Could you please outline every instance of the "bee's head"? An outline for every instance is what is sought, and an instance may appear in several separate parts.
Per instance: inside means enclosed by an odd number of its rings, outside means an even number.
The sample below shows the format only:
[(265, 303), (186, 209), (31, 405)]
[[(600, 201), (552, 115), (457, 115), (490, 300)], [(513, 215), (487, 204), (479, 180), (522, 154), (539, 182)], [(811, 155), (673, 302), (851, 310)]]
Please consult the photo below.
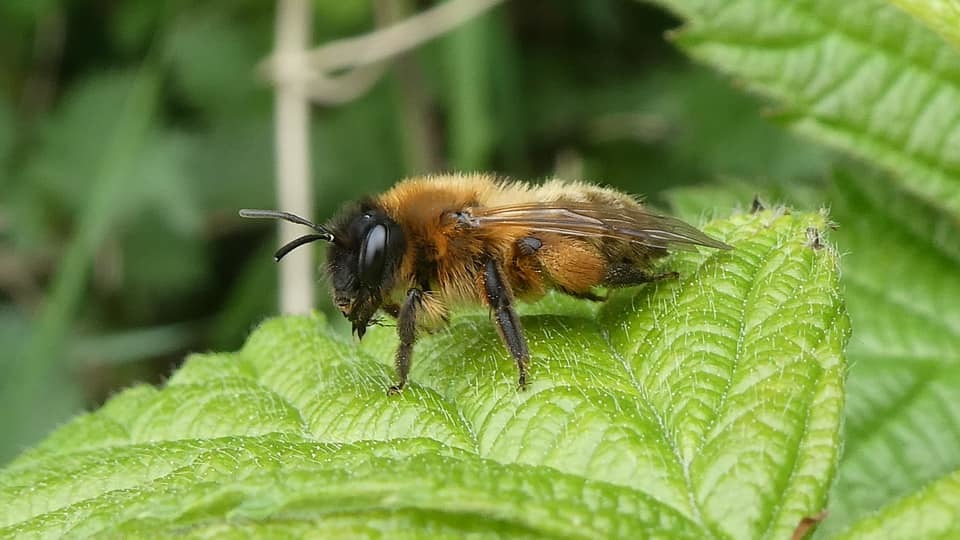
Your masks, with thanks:
[(403, 232), (397, 223), (381, 210), (369, 205), (362, 205), (346, 210), (337, 221), (335, 241), (328, 248), (327, 268), (332, 281), (334, 301), (340, 311), (353, 325), (353, 331), (362, 337), (371, 318), (382, 305), (384, 295), (393, 287), (405, 244)]
[(283, 256), (301, 245), (318, 240), (330, 242), (328, 250), (327, 267), (332, 283), (334, 300), (339, 310), (352, 324), (353, 330), (359, 337), (363, 336), (372, 317), (382, 305), (383, 297), (393, 286), (405, 244), (404, 236), (400, 226), (382, 211), (370, 204), (350, 205), (336, 220), (333, 227), (329, 228), (317, 225), (297, 216), (281, 212), (254, 210), (242, 210), (241, 215), (247, 217), (270, 217), (282, 219), (311, 227), (319, 233), (301, 236), (280, 248), (274, 256), (279, 261)]

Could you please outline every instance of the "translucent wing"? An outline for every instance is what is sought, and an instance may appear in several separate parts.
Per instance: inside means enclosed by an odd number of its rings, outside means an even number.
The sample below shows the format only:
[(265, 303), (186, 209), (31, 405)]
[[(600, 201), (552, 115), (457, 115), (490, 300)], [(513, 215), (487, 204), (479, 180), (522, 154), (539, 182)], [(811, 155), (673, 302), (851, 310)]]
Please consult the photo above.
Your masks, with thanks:
[(523, 227), (536, 231), (583, 237), (602, 237), (613, 238), (657, 248), (704, 246), (719, 249), (733, 249), (728, 245), (707, 235), (696, 228), (678, 219), (653, 213), (641, 208), (619, 208), (606, 204), (583, 202), (556, 201), (543, 203), (529, 203), (472, 209), (466, 219), (469, 224), (479, 228), (503, 226)]

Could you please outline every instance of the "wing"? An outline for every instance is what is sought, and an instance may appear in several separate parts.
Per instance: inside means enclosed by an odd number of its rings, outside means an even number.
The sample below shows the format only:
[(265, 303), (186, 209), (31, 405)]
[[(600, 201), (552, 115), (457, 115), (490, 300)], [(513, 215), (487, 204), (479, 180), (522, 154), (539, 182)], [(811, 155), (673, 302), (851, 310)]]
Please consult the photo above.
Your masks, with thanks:
[(728, 245), (707, 235), (696, 228), (678, 219), (653, 213), (641, 208), (618, 208), (599, 203), (558, 201), (542, 203), (529, 203), (472, 209), (466, 220), (471, 225), (478, 228), (502, 226), (520, 226), (536, 231), (583, 237), (602, 237), (613, 238), (657, 248), (704, 246), (719, 249), (733, 249)]

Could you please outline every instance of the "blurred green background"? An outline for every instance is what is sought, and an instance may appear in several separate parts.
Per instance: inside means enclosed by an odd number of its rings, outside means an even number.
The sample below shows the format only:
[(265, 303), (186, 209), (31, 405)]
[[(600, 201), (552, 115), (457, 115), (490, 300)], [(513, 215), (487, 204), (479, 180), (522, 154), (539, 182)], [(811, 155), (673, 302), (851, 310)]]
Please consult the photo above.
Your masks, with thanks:
[[(0, 2), (0, 412), (0, 464), (73, 414), (94, 406), (133, 381), (161, 382), (190, 351), (235, 350), (256, 322), (276, 312), (275, 228), (265, 222), (241, 220), (235, 212), (242, 207), (274, 207), (273, 91), (255, 70), (274, 45), (274, 3), (238, 0), (205, 2), (8, 0)], [(551, 176), (586, 179), (643, 194), (655, 205), (665, 205), (665, 192), (679, 186), (736, 180), (775, 193), (778, 185), (821, 182), (831, 156), (789, 135), (764, 116), (764, 106), (706, 69), (690, 64), (664, 37), (679, 22), (656, 7), (629, 0), (509, 2), (432, 42), (392, 66), (370, 91), (345, 104), (313, 108), (311, 147), (317, 218), (325, 219), (345, 200), (381, 190), (407, 175), (448, 170), (484, 170), (533, 181)], [(396, 0), (314, 0), (313, 44), (367, 32), (382, 24), (385, 11), (413, 13), (433, 3)], [(325, 288), (319, 287), (317, 304), (329, 311)]]

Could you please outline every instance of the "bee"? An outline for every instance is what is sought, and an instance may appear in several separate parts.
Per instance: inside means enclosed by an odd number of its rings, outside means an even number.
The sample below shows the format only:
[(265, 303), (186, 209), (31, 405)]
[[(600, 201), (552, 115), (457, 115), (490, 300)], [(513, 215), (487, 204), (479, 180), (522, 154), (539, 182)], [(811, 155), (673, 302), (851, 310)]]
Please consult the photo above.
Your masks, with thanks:
[(326, 265), (335, 305), (352, 324), (352, 331), (361, 339), (379, 310), (396, 319), (399, 344), (395, 357), (396, 383), (388, 389), (391, 394), (402, 391), (407, 382), (418, 330), (438, 328), (447, 322), (451, 307), (467, 304), (487, 305), (500, 337), (518, 367), (520, 390), (526, 387), (530, 354), (515, 307), (517, 301), (535, 300), (552, 290), (583, 299), (604, 300), (594, 292), (597, 287), (614, 288), (638, 285), (676, 276), (676, 272), (654, 273), (653, 263), (667, 254), (668, 248), (703, 246), (718, 249), (732, 249), (683, 221), (648, 211), (636, 198), (616, 190), (574, 181), (551, 180), (539, 185), (505, 180), (486, 174), (450, 175), (409, 178), (384, 193), (347, 204), (324, 226), (287, 212), (241, 209), (240, 216), (255, 218), (277, 218), (306, 226), (316, 231), (288, 242), (274, 254), (277, 261), (301, 245), (320, 240), (329, 243)]

